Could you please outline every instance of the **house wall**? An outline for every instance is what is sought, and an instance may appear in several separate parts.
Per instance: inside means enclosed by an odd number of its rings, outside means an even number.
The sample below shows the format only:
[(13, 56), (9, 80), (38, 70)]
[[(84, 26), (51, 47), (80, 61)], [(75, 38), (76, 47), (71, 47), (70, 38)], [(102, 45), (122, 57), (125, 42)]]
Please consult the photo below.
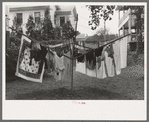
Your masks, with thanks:
[[(14, 15), (15, 17), (16, 12), (18, 13), (22, 13), (23, 23), (22, 25), (23, 33), (26, 34), (26, 24), (28, 20), (29, 15), (32, 14), (34, 18), (34, 12), (40, 12), (41, 17), (43, 18), (44, 16), (44, 10), (34, 10), (32, 11), (23, 11), (9, 12), (9, 16), (10, 20), (9, 22), (9, 26), (12, 27), (13, 23)], [(74, 15), (73, 11), (71, 11), (71, 15), (57, 15), (56, 18), (56, 23), (54, 23), (54, 18), (56, 9), (55, 5), (51, 5), (50, 8), (51, 9), (50, 12), (51, 19), (53, 26), (53, 27), (58, 26), (60, 26), (60, 17), (65, 17), (65, 21), (66, 23), (67, 19), (69, 19), (74, 29), (75, 29), (75, 22)], [(11, 33), (11, 30), (10, 31)]]
[[(22, 25), (23, 33), (26, 34), (26, 24), (28, 20), (30, 14), (32, 14), (33, 15), (33, 19), (34, 17), (34, 12), (40, 12), (41, 17), (44, 17), (44, 10), (36, 10), (34, 11), (17, 11), (17, 13), (22, 13), (22, 22), (23, 20)], [(10, 23), (9, 21), (10, 26), (11, 28), (13, 24), (13, 20), (15, 16), (16, 12), (10, 12), (9, 16), (10, 18)]]
[(68, 19), (69, 19), (73, 28), (75, 29), (75, 20), (73, 12), (70, 12), (73, 14), (69, 15), (57, 15), (56, 18), (56, 25), (59, 26), (60, 26), (60, 17), (65, 17), (65, 23), (66, 23)]
[(56, 25), (59, 26), (60, 26), (60, 17), (65, 17), (65, 24), (68, 18), (69, 20), (69, 15), (57, 15), (56, 18)]

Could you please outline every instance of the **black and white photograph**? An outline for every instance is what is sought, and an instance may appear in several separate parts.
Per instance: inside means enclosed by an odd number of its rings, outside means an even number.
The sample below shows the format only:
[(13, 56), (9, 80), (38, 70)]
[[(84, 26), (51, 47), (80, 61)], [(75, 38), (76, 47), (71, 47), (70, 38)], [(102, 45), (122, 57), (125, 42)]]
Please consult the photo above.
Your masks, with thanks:
[[(3, 2), (3, 12), (2, 16), (3, 22), (3, 65), (3, 82), (2, 86), (3, 100), (3, 118), (8, 119), (34, 119), (39, 120), (43, 119), (82, 120), (90, 119), (95, 120), (146, 120), (146, 101), (147, 89), (146, 72), (147, 64), (146, 60), (147, 30), (147, 3), (143, 2), (139, 2), (135, 3), (131, 2), (122, 2), (124, 3), (112, 2), (105, 3), (101, 2), (85, 3), (49, 2)], [(86, 112), (86, 117), (81, 116), (83, 112)], [(12, 110), (17, 110), (15, 115)], [(69, 115), (64, 115), (63, 110)], [(79, 110), (84, 111), (78, 113)], [(120, 115), (123, 113), (127, 115)]]

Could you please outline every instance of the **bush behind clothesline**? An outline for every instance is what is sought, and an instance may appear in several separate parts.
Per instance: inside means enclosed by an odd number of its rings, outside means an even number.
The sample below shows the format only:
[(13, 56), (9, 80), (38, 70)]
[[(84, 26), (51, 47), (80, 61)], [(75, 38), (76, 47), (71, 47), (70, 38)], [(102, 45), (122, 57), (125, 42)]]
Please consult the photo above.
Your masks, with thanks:
[(16, 38), (10, 38), (11, 43), (10, 47), (6, 49), (6, 81), (11, 80), (15, 78), (16, 78), (15, 75), (17, 62), (19, 53), (20, 45), (20, 41), (17, 41), (20, 39)]

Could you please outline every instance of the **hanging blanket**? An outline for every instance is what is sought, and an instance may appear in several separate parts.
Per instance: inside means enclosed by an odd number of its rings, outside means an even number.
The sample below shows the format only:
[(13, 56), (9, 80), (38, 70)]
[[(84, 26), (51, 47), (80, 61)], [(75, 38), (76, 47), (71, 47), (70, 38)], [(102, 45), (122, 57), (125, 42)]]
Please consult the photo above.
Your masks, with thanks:
[(21, 40), (21, 44), (19, 53), (17, 65), (16, 70), (16, 76), (20, 77), (29, 81), (37, 82), (42, 83), (42, 80), (44, 71), (44, 67), (45, 63), (44, 62), (40, 60), (41, 61), (35, 61), (35, 60), (33, 57), (31, 65), (29, 64), (30, 62), (31, 47), (31, 40), (28, 38), (24, 36), (22, 36)]

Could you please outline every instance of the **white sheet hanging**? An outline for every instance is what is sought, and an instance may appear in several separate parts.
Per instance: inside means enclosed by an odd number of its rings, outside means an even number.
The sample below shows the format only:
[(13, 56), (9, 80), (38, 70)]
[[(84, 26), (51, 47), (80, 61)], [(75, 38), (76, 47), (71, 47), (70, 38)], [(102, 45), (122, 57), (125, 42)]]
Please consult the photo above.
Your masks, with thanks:
[(113, 43), (114, 57), (116, 68), (116, 73), (118, 76), (121, 72), (121, 61), (120, 57), (121, 59), (120, 55), (121, 57), (120, 52), (120, 41), (119, 40)]
[(124, 37), (124, 38), (120, 40), (120, 54), (121, 64), (121, 68), (123, 68), (127, 67), (127, 37)]
[(86, 74), (86, 63), (85, 62), (81, 63), (83, 62), (78, 62), (76, 59), (76, 71), (80, 72), (81, 73)]

